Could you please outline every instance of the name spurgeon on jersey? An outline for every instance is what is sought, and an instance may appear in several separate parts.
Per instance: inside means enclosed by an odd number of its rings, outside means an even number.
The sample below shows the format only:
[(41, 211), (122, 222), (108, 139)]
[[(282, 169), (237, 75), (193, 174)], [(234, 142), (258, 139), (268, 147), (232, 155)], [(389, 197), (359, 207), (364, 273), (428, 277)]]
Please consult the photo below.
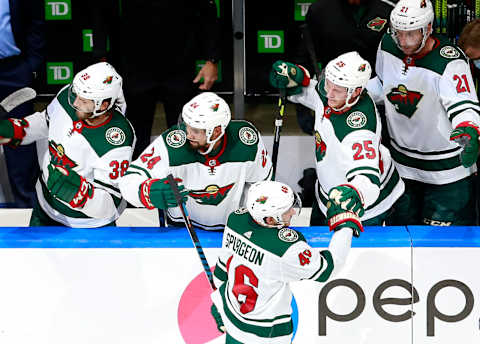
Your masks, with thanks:
[(242, 257), (248, 261), (257, 265), (261, 266), (264, 258), (264, 253), (251, 246), (250, 244), (246, 243), (242, 240), (229, 232), (226, 235), (225, 244), (225, 248), (232, 250), (238, 256)]

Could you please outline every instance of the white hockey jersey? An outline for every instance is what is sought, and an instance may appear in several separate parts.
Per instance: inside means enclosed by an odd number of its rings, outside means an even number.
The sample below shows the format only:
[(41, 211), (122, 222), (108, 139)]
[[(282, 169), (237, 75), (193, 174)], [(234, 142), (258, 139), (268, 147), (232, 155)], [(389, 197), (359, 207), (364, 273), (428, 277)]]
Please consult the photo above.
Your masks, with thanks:
[[(98, 126), (90, 126), (82, 121), (78, 121), (75, 111), (68, 103), (68, 86), (61, 90), (44, 111), (35, 113), (25, 118), (30, 124), (25, 130), (26, 134), (21, 144), (28, 144), (35, 141), (48, 140), (48, 148), (43, 152), (39, 151), (39, 157), (42, 173), (36, 185), (37, 195), (40, 207), (54, 220), (70, 227), (83, 227), (88, 228), (104, 226), (116, 220), (126, 207), (126, 201), (122, 198), (117, 185), (118, 180), (128, 169), (135, 142), (135, 136), (133, 128), (123, 114), (116, 110), (113, 111), (107, 121)], [(71, 168), (83, 177), (94, 186), (93, 197), (86, 202), (83, 208), (73, 208), (67, 203), (54, 197), (47, 188), (48, 168), (52, 158)]]
[(476, 165), (466, 168), (462, 166), (459, 157), (462, 147), (449, 139), (452, 129), (462, 122), (470, 121), (478, 125), (480, 124), (478, 112), (480, 109), (473, 80), (467, 60), (462, 51), (445, 39), (432, 36), (435, 42), (433, 50), (421, 58), (406, 57), (394, 42), (390, 35), (384, 35), (377, 52), (376, 69), (377, 77), (369, 81), (368, 90), (376, 102), (384, 102), (389, 133), (391, 137), (391, 154), (402, 177), (431, 184), (447, 184), (467, 177), (476, 171)]
[(315, 137), (316, 169), (318, 180), (316, 194), (318, 203), (321, 211), (326, 215), (329, 190), (336, 186), (346, 184), (352, 185), (360, 192), (364, 200), (365, 213), (361, 220), (368, 220), (389, 210), (398, 198), (403, 194), (405, 187), (393, 163), (388, 150), (380, 143), (381, 135), (381, 122), (374, 103), (366, 91), (362, 93), (358, 102), (351, 108), (345, 112), (339, 114), (329, 107), (326, 98), (318, 93), (316, 89), (317, 82), (312, 79), (310, 85), (303, 88), (302, 93), (288, 98), (292, 101), (300, 103), (315, 111)]
[(229, 216), (222, 243), (222, 250), (219, 256), (214, 273), (215, 284), (218, 288), (212, 295), (212, 299), (221, 314), (228, 334), (242, 343), (271, 344), (290, 343), (293, 330), (291, 302), (293, 296), (288, 282), (307, 279), (320, 282), (326, 281), (332, 272), (334, 263), (331, 253), (327, 250), (319, 251), (309, 246), (301, 233), (289, 228), (278, 229), (263, 227), (257, 224), (244, 208), (236, 211)]
[[(219, 152), (214, 155), (203, 155), (191, 148), (186, 138), (186, 133), (175, 126), (167, 130), (150, 145), (131, 165), (127, 173), (120, 181), (120, 189), (125, 198), (136, 207), (143, 207), (139, 195), (140, 185), (149, 178), (163, 179), (170, 173), (176, 178), (180, 178), (183, 184), (189, 191), (186, 207), (193, 225), (206, 230), (223, 230), (228, 214), (240, 207), (240, 203), (249, 183), (270, 179), (271, 175), (272, 164), (259, 133), (254, 126), (245, 121), (232, 120), (226, 129)], [(167, 209), (167, 215), (173, 222), (184, 223), (179, 207)]]

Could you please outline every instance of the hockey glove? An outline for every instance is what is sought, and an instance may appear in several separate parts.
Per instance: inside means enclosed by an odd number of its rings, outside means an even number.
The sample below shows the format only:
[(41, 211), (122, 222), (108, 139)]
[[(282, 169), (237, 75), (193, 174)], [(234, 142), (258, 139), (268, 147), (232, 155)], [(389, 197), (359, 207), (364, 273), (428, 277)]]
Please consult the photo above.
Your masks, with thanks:
[(49, 174), (47, 182), (47, 187), (51, 194), (57, 198), (69, 204), (73, 208), (82, 208), (89, 198), (93, 198), (94, 188), (87, 180), (69, 167), (55, 166), (50, 164), (48, 167)]
[(353, 187), (346, 185), (341, 185), (331, 189), (329, 193), (329, 200), (327, 204), (327, 213), (328, 223), (330, 230), (336, 231), (342, 228), (347, 227), (352, 228), (354, 237), (359, 237), (363, 229), (360, 218), (364, 213), (363, 202), (360, 195)]
[(461, 122), (452, 132), (450, 136), (450, 140), (453, 140), (464, 147), (460, 155), (460, 159), (463, 166), (467, 168), (473, 165), (477, 160), (478, 155), (479, 151), (479, 127), (472, 122)]
[[(174, 207), (178, 206), (176, 199), (171, 187), (168, 182), (167, 177), (162, 179), (148, 179), (143, 182), (140, 186), (139, 191), (139, 197), (142, 203), (146, 208), (151, 209), (155, 208), (162, 209), (166, 209), (170, 207)], [(187, 198), (188, 192), (182, 184), (178, 184), (178, 188), (180, 193), (182, 197), (182, 203), (186, 202)], [(181, 182), (181, 179), (176, 179), (177, 182)]]
[(5, 120), (0, 120), (0, 144), (7, 144), (14, 148), (18, 146), (21, 142), (26, 133), (25, 132), (25, 128), (29, 126), (28, 120), (22, 119), (10, 118)]
[(302, 86), (308, 86), (310, 82), (310, 76), (307, 70), (301, 66), (292, 63), (286, 62), (279, 60), (274, 63), (271, 70), (269, 79), (272, 86), (278, 89), (282, 89), (286, 88), (286, 93), (288, 96), (298, 94), (302, 92)]
[(222, 319), (220, 314), (215, 304), (212, 304), (211, 311), (211, 313), (216, 322), (217, 328), (221, 333), (225, 333), (225, 329), (226, 330)]

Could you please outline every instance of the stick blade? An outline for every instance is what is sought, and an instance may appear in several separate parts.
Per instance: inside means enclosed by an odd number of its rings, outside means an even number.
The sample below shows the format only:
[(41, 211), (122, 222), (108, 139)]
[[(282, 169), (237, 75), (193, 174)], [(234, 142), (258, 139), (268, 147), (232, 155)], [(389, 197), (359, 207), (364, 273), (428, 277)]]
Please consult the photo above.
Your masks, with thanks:
[(37, 95), (36, 91), (29, 87), (25, 87), (18, 90), (8, 95), (5, 99), (0, 102), (0, 105), (8, 112), (20, 105), (24, 103), (34, 99)]

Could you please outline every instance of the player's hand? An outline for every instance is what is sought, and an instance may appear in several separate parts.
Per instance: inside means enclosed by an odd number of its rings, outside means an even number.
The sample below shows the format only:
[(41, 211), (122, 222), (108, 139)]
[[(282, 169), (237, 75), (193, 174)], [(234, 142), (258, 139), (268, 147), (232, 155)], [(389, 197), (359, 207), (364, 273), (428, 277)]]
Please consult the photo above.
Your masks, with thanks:
[(193, 83), (198, 83), (202, 81), (203, 78), (203, 82), (197, 87), (201, 90), (210, 90), (214, 83), (218, 78), (218, 69), (217, 65), (209, 61), (207, 61), (196, 76), (194, 80), (193, 79)]
[(472, 122), (462, 122), (453, 130), (450, 136), (450, 140), (453, 140), (464, 147), (460, 155), (460, 159), (463, 166), (467, 168), (473, 165), (477, 161), (479, 150), (479, 127)]
[(347, 185), (341, 185), (331, 189), (329, 193), (329, 200), (327, 204), (327, 217), (330, 230), (336, 231), (342, 228), (347, 227), (352, 228), (354, 237), (359, 237), (361, 232), (363, 231), (363, 227), (360, 218), (364, 213), (363, 202), (361, 196), (354, 188)]
[(25, 128), (29, 126), (28, 120), (22, 119), (10, 118), (5, 120), (0, 120), (0, 144), (7, 144), (12, 147), (17, 147), (21, 142), (26, 133), (25, 132)]
[(362, 217), (364, 213), (363, 202), (362, 198), (358, 191), (354, 188), (348, 185), (339, 185), (331, 189), (329, 193), (329, 200), (339, 206), (344, 210), (350, 211), (356, 214), (360, 217)]
[[(161, 179), (148, 179), (143, 182), (140, 186), (139, 191), (139, 196), (142, 203), (146, 208), (151, 209), (155, 208), (162, 209), (166, 209), (170, 207), (174, 207), (178, 206), (175, 196), (167, 178)], [(188, 190), (186, 190), (184, 185), (180, 184), (181, 179), (176, 179), (178, 183), (178, 189), (182, 197), (182, 203), (186, 203), (188, 192)]]
[(273, 65), (271, 70), (269, 79), (271, 86), (272, 86), (278, 89), (287, 89), (287, 95), (293, 95), (298, 94), (302, 92), (302, 86), (308, 86), (310, 82), (310, 76), (307, 70), (301, 66), (291, 63), (280, 60), (277, 60)]
[(48, 169), (49, 175), (47, 181), (47, 188), (53, 196), (69, 204), (73, 208), (82, 208), (90, 197), (92, 199), (94, 192), (94, 187), (83, 177), (69, 167), (65, 167), (56, 165), (49, 164)]
[(215, 304), (212, 304), (211, 310), (211, 314), (215, 320), (217, 327), (217, 328), (221, 333), (225, 333), (226, 330), (222, 319), (220, 314)]

